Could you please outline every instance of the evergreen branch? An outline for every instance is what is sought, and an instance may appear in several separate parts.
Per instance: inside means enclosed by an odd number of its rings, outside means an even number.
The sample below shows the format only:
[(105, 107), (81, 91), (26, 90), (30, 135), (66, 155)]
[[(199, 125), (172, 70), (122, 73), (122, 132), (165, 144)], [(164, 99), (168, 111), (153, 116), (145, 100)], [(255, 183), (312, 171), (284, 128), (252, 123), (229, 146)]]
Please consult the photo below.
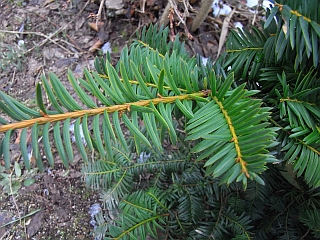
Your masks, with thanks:
[[(319, 64), (319, 53), (318, 51), (319, 47), (320, 27), (318, 22), (319, 18), (317, 11), (307, 7), (309, 5), (316, 9), (320, 7), (318, 1), (305, 1), (305, 7), (300, 7), (296, 4), (292, 2), (284, 2), (284, 5), (277, 3), (275, 5), (268, 14), (264, 27), (267, 28), (274, 19), (275, 15), (278, 20), (277, 25), (280, 26), (276, 29), (277, 34), (274, 40), (275, 48), (271, 45), (270, 49), (276, 57), (276, 62), (280, 63), (287, 60), (291, 57), (295, 58), (294, 65), (295, 70), (297, 71), (299, 67), (303, 70), (306, 66), (310, 67), (313, 63), (314, 68)], [(303, 59), (308, 61), (302, 63)], [(292, 10), (293, 7), (299, 10)], [(290, 45), (291, 49), (289, 51)]]
[(262, 47), (254, 48), (246, 47), (245, 48), (237, 49), (226, 50), (227, 53), (231, 53), (238, 52), (242, 53), (242, 52), (254, 50), (257, 51), (257, 50), (259, 51), (265, 49)]
[(135, 225), (126, 230), (124, 230), (118, 237), (112, 238), (115, 240), (119, 240), (130, 233), (134, 230), (141, 226), (145, 225), (146, 223), (154, 221), (162, 217), (170, 215), (168, 214), (163, 214), (161, 215), (153, 216), (147, 219), (145, 219), (142, 221), (140, 221)]
[(151, 196), (156, 202), (157, 203), (163, 208), (166, 210), (170, 210), (166, 207), (165, 207), (155, 195), (149, 191), (146, 193)]
[(123, 168), (119, 168), (117, 169), (113, 169), (105, 171), (93, 172), (86, 172), (85, 175), (100, 175), (109, 174), (117, 172), (121, 170), (123, 170)]
[(239, 32), (231, 31), (230, 35), (226, 44), (226, 58), (224, 58), (224, 67), (228, 67), (231, 66), (230, 72), (234, 72), (236, 76), (240, 75), (243, 79), (247, 79), (247, 74), (251, 80), (257, 77), (259, 73), (259, 67), (263, 65), (265, 60), (264, 59), (265, 40), (267, 39), (267, 34), (255, 28), (252, 28), (252, 32), (245, 30)]
[(300, 139), (292, 137), (287, 140), (287, 144), (283, 147), (281, 151), (285, 153), (283, 160), (289, 163), (293, 164), (293, 169), (297, 174), (298, 177), (304, 173), (304, 178), (307, 183), (311, 186), (315, 188), (320, 186), (319, 174), (320, 170), (320, 165), (318, 164), (320, 160), (320, 152), (315, 148), (306, 143)]
[(152, 210), (142, 207), (136, 204), (134, 204), (124, 199), (123, 201), (122, 199), (122, 202), (127, 204), (135, 208), (137, 208), (141, 210), (143, 210), (149, 212), (154, 212)]
[(299, 216), (300, 220), (311, 229), (314, 236), (314, 237), (318, 239), (320, 236), (320, 223), (319, 225), (320, 219), (320, 210), (318, 209), (308, 209), (305, 211), (300, 213)]
[[(146, 84), (145, 82), (146, 86), (151, 87), (158, 89), (158, 86), (155, 84), (146, 82)], [(134, 80), (130, 80), (128, 81), (132, 84), (139, 85), (139, 82)], [(107, 76), (103, 74), (99, 74), (99, 76), (105, 79), (109, 79), (109, 76)], [(172, 90), (173, 89), (169, 86), (163, 86), (164, 89), (168, 90)], [(178, 87), (179, 91), (184, 92), (188, 92), (188, 90), (180, 88), (179, 89)], [(121, 81), (124, 82), (124, 80), (120, 78)]]
[[(199, 161), (203, 159), (208, 159), (205, 164), (206, 170), (206, 174), (216, 177), (223, 175), (220, 181), (222, 183), (230, 183), (236, 179), (242, 182), (245, 189), (247, 185), (247, 178), (252, 178), (264, 185), (264, 181), (257, 175), (266, 169), (264, 159), (273, 162), (277, 161), (273, 156), (266, 154), (264, 149), (277, 144), (272, 140), (275, 129), (271, 129), (265, 128), (269, 123), (262, 123), (269, 115), (268, 108), (260, 108), (261, 102), (253, 99), (249, 99), (244, 89), (245, 83), (230, 91), (229, 89), (233, 81), (233, 76), (231, 73), (218, 89), (212, 88), (212, 101), (208, 102), (202, 109), (195, 113), (194, 117), (188, 121), (187, 131), (190, 131), (186, 140), (204, 139), (191, 150), (194, 152), (202, 152), (197, 159)], [(211, 86), (216, 86), (215, 80), (211, 79)]]
[(176, 183), (177, 185), (184, 188), (191, 187), (195, 187), (201, 185), (199, 186), (204, 186), (209, 185), (209, 186), (216, 182), (216, 180), (211, 180), (213, 181), (206, 181), (205, 183), (199, 182), (200, 183), (196, 183), (190, 184), (192, 183), (184, 184), (180, 184)]
[[(147, 166), (153, 167), (156, 165), (162, 166), (166, 164), (168, 164), (168, 165), (172, 163), (176, 164), (179, 163), (183, 163), (187, 160), (183, 159), (174, 159), (176, 160), (157, 161), (153, 161), (142, 163), (135, 163), (134, 165), (128, 166), (121, 166), (121, 168), (114, 169), (105, 171), (93, 172), (91, 171), (85, 172), (85, 175), (99, 175), (108, 174), (124, 170), (125, 171), (131, 171), (134, 169), (138, 169), (142, 167), (149, 167)], [(117, 164), (113, 162), (103, 161), (109, 164), (115, 165)]]
[[(123, 152), (123, 150), (121, 149), (118, 148), (120, 147), (112, 146), (112, 149), (114, 152), (119, 154), (127, 160), (127, 162), (130, 162), (131, 160), (128, 155), (127, 153)], [(112, 162), (110, 162), (110, 164), (115, 164)], [(107, 162), (109, 165), (109, 162), (108, 161), (104, 161)]]
[[(319, 159), (320, 159), (320, 150), (317, 150), (317, 149), (313, 147), (308, 144), (307, 144), (300, 139), (296, 139), (296, 140), (305, 146), (309, 149), (312, 151), (310, 152), (316, 153), (314, 154), (318, 155)], [(320, 139), (320, 134), (319, 137)]]
[(112, 192), (116, 190), (119, 185), (120, 187), (120, 185), (123, 181), (124, 178), (127, 177), (128, 173), (127, 175), (127, 171), (124, 171), (122, 174), (122, 175), (115, 185), (112, 189), (111, 195), (112, 193)]
[(137, 102), (127, 103), (120, 105), (115, 105), (107, 107), (103, 107), (92, 109), (82, 110), (71, 112), (61, 113), (63, 114), (48, 115), (41, 117), (28, 120), (24, 120), (19, 122), (8, 124), (0, 126), (0, 132), (6, 132), (10, 129), (12, 130), (24, 128), (32, 126), (36, 123), (39, 125), (42, 125), (51, 122), (63, 121), (69, 118), (80, 118), (86, 115), (91, 116), (101, 114), (103, 114), (105, 110), (109, 113), (113, 113), (117, 111), (130, 111), (130, 106), (134, 105), (141, 106), (149, 106), (150, 102), (156, 105), (160, 103), (173, 103), (176, 99), (183, 100), (191, 100), (197, 98), (202, 98), (207, 96), (207, 92), (197, 92), (199, 93), (186, 94), (178, 96), (166, 97), (157, 98), (149, 100), (141, 100)]
[[(245, 227), (244, 228), (243, 224), (240, 224), (239, 221), (237, 221), (229, 217), (228, 215), (223, 214), (221, 215), (227, 219), (232, 222), (242, 230), (242, 234), (243, 232), (246, 236), (248, 240), (252, 239), (251, 238), (250, 235), (247, 231)], [(239, 219), (241, 217), (240, 215)], [(239, 220), (238, 218), (237, 220)]]
[[(137, 40), (138, 43), (147, 48), (155, 53), (158, 51), (153, 48), (148, 44), (140, 40)], [(166, 57), (160, 53), (158, 53), (161, 58), (162, 58)]]
[(186, 231), (186, 230), (184, 226), (183, 225), (182, 221), (180, 221), (179, 216), (177, 212), (173, 213), (175, 214), (175, 218), (178, 224), (178, 225), (185, 235)]
[(285, 101), (292, 102), (296, 102), (298, 103), (316, 106), (318, 104), (302, 101), (297, 99), (285, 98), (280, 98), (280, 100), (279, 98), (280, 102), (287, 102)]
[[(112, 210), (116, 209), (120, 201), (126, 194), (130, 193), (132, 186), (129, 185), (132, 184), (132, 180), (129, 175), (128, 172), (124, 171), (121, 176), (120, 178), (115, 178), (116, 183), (107, 190), (109, 191), (105, 191), (101, 194), (101, 198), (106, 206), (108, 211), (112, 211)], [(108, 186), (102, 182), (101, 185), (104, 186)], [(109, 180), (108, 182), (110, 185), (110, 181), (112, 181), (113, 180)], [(127, 180), (130, 183), (126, 183)]]
[(226, 120), (229, 127), (232, 138), (229, 141), (234, 143), (237, 155), (237, 157), (235, 161), (238, 163), (239, 162), (241, 166), (242, 172), (245, 173), (246, 177), (250, 178), (247, 167), (246, 168), (247, 163), (243, 160), (242, 155), (240, 148), (238, 137), (237, 135), (231, 119), (224, 107), (221, 101), (218, 100), (217, 97), (213, 97), (213, 98), (218, 105), (222, 112)]
[[(295, 10), (290, 10), (290, 13), (298, 17), (303, 17), (303, 19), (310, 23), (311, 22), (313, 21), (307, 17), (302, 15), (302, 14)], [(275, 3), (275, 6), (279, 7), (279, 11), (282, 12), (283, 10), (283, 8), (285, 5), (277, 3)]]

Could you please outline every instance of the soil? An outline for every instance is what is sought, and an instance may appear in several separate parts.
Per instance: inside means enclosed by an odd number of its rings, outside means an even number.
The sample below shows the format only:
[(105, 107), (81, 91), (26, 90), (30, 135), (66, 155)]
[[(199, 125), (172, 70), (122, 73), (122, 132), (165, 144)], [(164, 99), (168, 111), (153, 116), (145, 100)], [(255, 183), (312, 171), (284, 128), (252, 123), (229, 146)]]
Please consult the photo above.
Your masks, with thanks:
[[(97, 24), (94, 16), (98, 13), (100, 2), (92, 0), (45, 0), (1, 0), (0, 7), (0, 90), (30, 107), (36, 107), (35, 92), (35, 85), (41, 81), (40, 76), (49, 72), (54, 72), (72, 94), (72, 89), (66, 78), (67, 69), (71, 69), (78, 78), (83, 76), (82, 70), (84, 66), (93, 70), (93, 61), (95, 56), (104, 56), (101, 48), (104, 43), (109, 43), (112, 51), (111, 56), (115, 64), (122, 48), (131, 42), (136, 35), (144, 26), (158, 22), (167, 1), (153, 0), (123, 0), (124, 4), (115, 10), (103, 8), (98, 31), (92, 28)], [(94, 229), (90, 223), (91, 217), (88, 211), (93, 204), (99, 202), (99, 193), (93, 191), (84, 185), (84, 177), (81, 171), (82, 163), (79, 154), (75, 153), (75, 159), (73, 165), (68, 169), (64, 168), (58, 158), (54, 170), (47, 165), (44, 172), (35, 171), (27, 176), (26, 170), (22, 168), (22, 175), (11, 181), (10, 188), (6, 189), (0, 185), (0, 235), (0, 239), (94, 239), (93, 233)], [(208, 17), (198, 30), (190, 37), (184, 26), (176, 16), (172, 32), (180, 35), (181, 39), (185, 40), (190, 54), (197, 54), (214, 59), (217, 55), (224, 17)], [(255, 14), (249, 11), (242, 2), (237, 2), (238, 10), (232, 18), (228, 28), (234, 28), (234, 22), (239, 21), (245, 26), (252, 22)], [(21, 158), (14, 145), (11, 151), (13, 161), (17, 161)], [(191, 10), (189, 16), (185, 20), (188, 30), (195, 15)], [(195, 10), (199, 9), (199, 1), (190, 1)], [(34, 183), (30, 185), (25, 183), (24, 179), (33, 179)], [(16, 171), (6, 172), (0, 168), (0, 173), (16, 174)], [(18, 184), (14, 189), (13, 182)], [(3, 118), (8, 119), (5, 115), (1, 114)], [(0, 166), (4, 164), (0, 159)], [(1, 226), (8, 223), (6, 227)]]

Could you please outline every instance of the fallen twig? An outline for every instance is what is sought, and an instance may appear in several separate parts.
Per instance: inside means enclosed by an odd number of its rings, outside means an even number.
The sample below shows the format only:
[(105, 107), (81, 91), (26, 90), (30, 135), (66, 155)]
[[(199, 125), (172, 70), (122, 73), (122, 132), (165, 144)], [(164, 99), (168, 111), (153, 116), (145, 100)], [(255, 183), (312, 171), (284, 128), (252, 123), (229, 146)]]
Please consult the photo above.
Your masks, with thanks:
[[(75, 41), (74, 41), (72, 37), (71, 37), (67, 34), (64, 35), (69, 39), (69, 41), (73, 43), (73, 45), (71, 45), (72, 44), (68, 42), (68, 43), (63, 40), (59, 40), (66, 43), (72, 46), (74, 48), (75, 48), (81, 52), (77, 52), (79, 53), (83, 53), (85, 51), (79, 46), (78, 45)], [(55, 23), (51, 21), (49, 22), (54, 26), (58, 28), (58, 25)], [(39, 17), (45, 20), (47, 20), (44, 17), (38, 14), (37, 14)]]
[[(49, 41), (57, 45), (66, 51), (69, 52), (69, 50), (61, 45), (55, 40), (51, 39), (52, 37), (53, 36), (48, 36), (40, 32), (24, 31), (25, 32), (14, 31), (4, 30), (0, 30), (0, 32), (6, 33), (17, 34), (31, 34), (43, 37), (47, 39)], [(23, 54), (25, 54), (31, 51), (31, 49), (24, 51)], [(34, 48), (33, 46), (32, 50)]]
[[(86, 7), (91, 1), (92, 0), (88, 0), (75, 17), (65, 25), (66, 26), (61, 27), (49, 36), (49, 38), (51, 38), (62, 31), (66, 29), (71, 23), (77, 19), (79, 15), (81, 15), (84, 10)], [(42, 43), (35, 46), (27, 51), (28, 52), (32, 51), (33, 49), (38, 48), (42, 46), (48, 41), (50, 40), (46, 39), (45, 39)]]
[(103, 6), (105, 2), (105, 0), (99, 0), (101, 1), (100, 4), (98, 12), (96, 16), (96, 25), (98, 29), (98, 23), (101, 19), (101, 17)]

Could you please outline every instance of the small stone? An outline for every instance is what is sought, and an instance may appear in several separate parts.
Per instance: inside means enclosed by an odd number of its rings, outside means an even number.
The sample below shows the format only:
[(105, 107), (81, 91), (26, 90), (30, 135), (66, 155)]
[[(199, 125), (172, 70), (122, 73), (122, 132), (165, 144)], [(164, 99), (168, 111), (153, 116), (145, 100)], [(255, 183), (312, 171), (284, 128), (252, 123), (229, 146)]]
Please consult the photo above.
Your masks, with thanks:
[(105, 3), (107, 9), (113, 9), (118, 10), (123, 8), (123, 1), (121, 0), (106, 0)]

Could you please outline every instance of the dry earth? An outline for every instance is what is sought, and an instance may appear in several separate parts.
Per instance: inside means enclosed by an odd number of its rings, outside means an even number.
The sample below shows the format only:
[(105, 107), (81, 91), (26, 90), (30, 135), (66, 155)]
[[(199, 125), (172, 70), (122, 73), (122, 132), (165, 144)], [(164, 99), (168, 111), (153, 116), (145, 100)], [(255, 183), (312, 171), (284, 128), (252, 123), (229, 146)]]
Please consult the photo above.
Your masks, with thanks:
[[(98, 13), (100, 3), (92, 0), (73, 0), (69, 1), (59, 0), (0, 0), (0, 90), (13, 97), (30, 107), (35, 107), (35, 86), (40, 80), (40, 76), (51, 71), (57, 74), (70, 92), (72, 90), (66, 79), (66, 69), (71, 69), (77, 77), (82, 77), (83, 66), (92, 69), (94, 56), (103, 56), (101, 49), (103, 43), (109, 43), (112, 51), (112, 58), (115, 64), (123, 47), (131, 42), (135, 36), (135, 32), (141, 30), (143, 26), (157, 22), (162, 13), (167, 1), (153, 0), (124, 0), (117, 10), (102, 8), (100, 31), (95, 31), (90, 25), (95, 26), (96, 20), (90, 16)], [(76, 152), (74, 162), (70, 169), (64, 169), (58, 159), (54, 170), (46, 167), (44, 172), (35, 172), (27, 174), (26, 170), (22, 169), (21, 176), (16, 176), (16, 171), (5, 171), (2, 166), (4, 161), (0, 160), (0, 173), (12, 176), (5, 187), (0, 184), (0, 239), (93, 239), (93, 227), (90, 223), (91, 218), (88, 212), (92, 204), (99, 201), (99, 195), (86, 187), (81, 172), (82, 161)], [(197, 32), (193, 33), (193, 40), (188, 39), (185, 28), (176, 18), (172, 31), (186, 41), (190, 54), (198, 53), (206, 57), (216, 58), (224, 17), (208, 17)], [(261, 15), (248, 11), (244, 3), (240, 1), (231, 3), (238, 8), (228, 26), (233, 29), (235, 21), (240, 21), (243, 25), (247, 25), (253, 21), (258, 21), (253, 17)], [(17, 149), (18, 142), (11, 146), (12, 162), (19, 162), (21, 157)], [(190, 11), (189, 17), (185, 18), (188, 29), (196, 13)], [(195, 11), (199, 8), (199, 1), (190, 1)], [(183, 6), (179, 10), (183, 13)], [(30, 182), (23, 182), (26, 178)], [(1, 226), (8, 223), (6, 227)]]

